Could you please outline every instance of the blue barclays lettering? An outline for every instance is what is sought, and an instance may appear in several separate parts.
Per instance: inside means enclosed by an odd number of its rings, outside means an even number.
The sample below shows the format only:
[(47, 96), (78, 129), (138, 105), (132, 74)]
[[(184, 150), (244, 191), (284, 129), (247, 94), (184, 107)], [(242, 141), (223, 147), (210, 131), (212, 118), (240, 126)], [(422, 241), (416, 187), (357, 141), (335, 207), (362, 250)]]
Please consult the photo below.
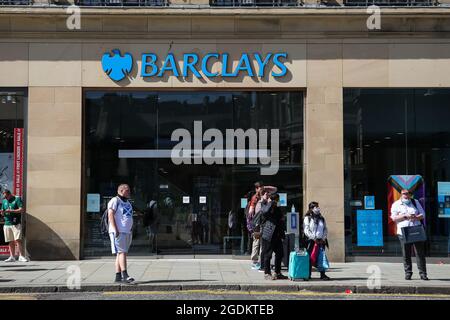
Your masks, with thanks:
[[(173, 53), (169, 53), (158, 63), (158, 56), (153, 53), (143, 53), (141, 57), (141, 76), (145, 78), (152, 77), (162, 77), (168, 74), (177, 77), (187, 77), (191, 74), (198, 78), (207, 77), (205, 78), (222, 77), (237, 77), (241, 75), (252, 77), (262, 77), (270, 71), (273, 77), (284, 77), (289, 70), (285, 64), (287, 57), (287, 53), (283, 52), (278, 53), (267, 53), (265, 56), (259, 53), (242, 53), (235, 68), (228, 53), (208, 53), (200, 57), (197, 53), (184, 53), (182, 59), (183, 63), (181, 68), (178, 59)], [(102, 66), (105, 73), (114, 81), (120, 81), (124, 78), (129, 75), (133, 67), (132, 63), (133, 59), (130, 53), (125, 53), (123, 57), (118, 49), (113, 49), (112, 54), (108, 52), (103, 55), (102, 60)], [(218, 62), (222, 65), (215, 73), (211, 69), (211, 65)], [(257, 61), (255, 67), (259, 70), (254, 69), (253, 61)], [(277, 67), (279, 71), (273, 70), (273, 67)], [(158, 65), (162, 65), (160, 69)]]

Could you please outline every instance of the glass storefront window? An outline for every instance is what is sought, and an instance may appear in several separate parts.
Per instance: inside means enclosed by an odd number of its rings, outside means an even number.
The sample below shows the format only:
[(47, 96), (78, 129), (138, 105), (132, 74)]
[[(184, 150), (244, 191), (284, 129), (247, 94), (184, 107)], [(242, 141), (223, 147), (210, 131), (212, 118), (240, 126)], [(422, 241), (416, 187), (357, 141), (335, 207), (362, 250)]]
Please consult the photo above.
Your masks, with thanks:
[[(14, 185), (14, 165), (16, 158), (14, 154), (15, 140), (14, 133), (19, 129), (24, 129), (24, 106), (26, 102), (26, 94), (22, 91), (1, 89), (0, 87), (0, 196), (3, 190), (7, 189), (16, 194), (15, 189), (19, 188), (21, 196), (23, 192), (23, 185), (19, 186)], [(0, 245), (2, 246), (7, 245), (4, 240), (4, 236), (3, 232), (0, 232)], [(2, 217), (0, 217), (0, 223), (3, 227), (4, 222)], [(22, 138), (26, 137), (23, 133)], [(21, 139), (22, 143), (25, 140)]]
[[(419, 175), (420, 190), (425, 190), (421, 200), (425, 204), (426, 218), (426, 228), (429, 240), (427, 246), (428, 256), (448, 256), (450, 251), (449, 229), (450, 225), (450, 215), (443, 218), (446, 204), (450, 209), (450, 198), (440, 204), (438, 200), (438, 183), (450, 181), (450, 127), (448, 123), (450, 116), (450, 89), (344, 89), (344, 158), (346, 251), (347, 255), (373, 255), (402, 256), (398, 239), (390, 230), (388, 222), (389, 201), (394, 189), (388, 177), (406, 175)], [(358, 238), (357, 210), (364, 209), (364, 196), (375, 196), (375, 209), (382, 210), (383, 246), (358, 246)], [(414, 181), (407, 182), (413, 185)]]
[[(287, 193), (287, 205), (283, 209), (290, 212), (292, 204), (297, 209), (302, 208), (303, 118), (303, 92), (204, 91), (166, 92), (142, 91), (85, 91), (84, 146), (85, 156), (84, 191), (85, 199), (100, 199), (100, 208), (86, 210), (84, 222), (84, 255), (100, 255), (109, 253), (108, 241), (101, 238), (98, 232), (98, 221), (109, 199), (115, 195), (118, 184), (129, 183), (132, 189), (132, 200), (136, 213), (131, 253), (142, 254), (147, 253), (152, 249), (140, 214), (151, 200), (157, 201), (159, 209), (156, 250), (164, 253), (210, 253), (219, 254), (226, 253), (241, 254), (246, 252), (248, 242), (244, 216), (241, 200), (253, 187), (254, 182), (259, 181), (278, 187), (279, 193)], [(279, 129), (279, 171), (274, 175), (261, 175), (262, 163), (250, 164), (248, 158), (245, 164), (185, 164), (175, 165), (170, 157), (170, 150), (179, 143), (170, 139), (176, 129), (185, 129), (191, 134), (193, 146), (198, 138), (195, 134), (195, 124), (201, 120), (202, 134), (209, 129), (216, 129), (226, 138), (227, 129), (241, 129), (270, 130), (267, 149), (271, 148), (270, 129)], [(211, 141), (198, 141), (204, 149)], [(139, 151), (146, 151), (143, 156), (134, 156)], [(246, 149), (251, 147), (247, 140)]]

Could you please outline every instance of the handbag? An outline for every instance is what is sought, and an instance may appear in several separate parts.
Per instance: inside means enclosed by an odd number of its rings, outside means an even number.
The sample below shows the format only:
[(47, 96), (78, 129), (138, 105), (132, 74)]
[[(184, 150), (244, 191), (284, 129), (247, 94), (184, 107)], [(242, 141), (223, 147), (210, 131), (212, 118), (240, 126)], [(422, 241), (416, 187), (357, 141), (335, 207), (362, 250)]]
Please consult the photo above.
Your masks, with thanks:
[(401, 228), (404, 241), (407, 244), (419, 242), (425, 242), (427, 239), (426, 233), (424, 228), (422, 224), (419, 225), (404, 227)]
[(317, 270), (320, 272), (326, 272), (329, 268), (329, 262), (327, 257), (326, 252), (324, 247), (320, 247), (317, 260)]
[(315, 241), (314, 246), (310, 257), (311, 265), (312, 266), (316, 266), (319, 250), (319, 246)]
[(271, 241), (276, 225), (270, 221), (269, 220), (264, 223), (264, 225), (261, 234), (262, 239), (266, 240), (267, 241)]

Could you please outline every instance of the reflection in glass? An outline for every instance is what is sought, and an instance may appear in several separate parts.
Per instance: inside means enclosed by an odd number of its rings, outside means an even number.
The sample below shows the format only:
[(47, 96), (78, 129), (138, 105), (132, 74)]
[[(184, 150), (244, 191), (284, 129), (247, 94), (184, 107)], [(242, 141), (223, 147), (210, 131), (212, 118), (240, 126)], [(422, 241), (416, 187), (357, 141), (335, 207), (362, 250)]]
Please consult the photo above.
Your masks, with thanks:
[[(278, 187), (280, 192), (288, 193), (288, 207), (302, 208), (303, 116), (303, 92), (150, 92), (146, 91), (112, 92), (88, 91), (85, 95), (85, 193), (100, 193), (103, 207), (116, 192), (115, 188), (122, 182), (128, 183), (132, 186), (133, 203), (137, 212), (132, 249), (136, 253), (144, 253), (149, 251), (148, 237), (139, 214), (151, 200), (156, 200), (159, 208), (159, 216), (157, 225), (157, 248), (163, 253), (224, 253), (240, 254), (247, 250), (248, 240), (241, 200), (250, 191), (254, 189), (253, 183), (259, 180)], [(215, 127), (226, 137), (226, 129), (280, 129), (280, 167), (278, 173), (272, 176), (260, 176), (260, 164), (255, 165), (197, 164), (174, 165), (169, 155), (163, 156), (159, 152), (172, 149), (179, 141), (170, 141), (175, 129), (185, 129), (190, 132), (194, 144), (194, 121), (202, 121), (202, 132)], [(85, 228), (85, 255), (106, 254), (108, 247), (95, 231), (100, 213), (86, 213)], [(145, 150), (147, 156), (138, 158), (118, 158), (119, 150), (129, 153)], [(204, 149), (211, 141), (198, 141)], [(225, 235), (233, 238), (223, 247)], [(183, 203), (183, 196), (190, 196), (190, 203)], [(230, 223), (230, 215), (235, 217), (234, 223)]]
[[(344, 89), (344, 158), (346, 247), (348, 255), (390, 255), (401, 256), (401, 250), (397, 238), (387, 234), (388, 211), (387, 194), (387, 178), (391, 175), (409, 175), (420, 174), (425, 180), (427, 224), (427, 231), (429, 235), (428, 254), (432, 256), (449, 256), (449, 219), (438, 218), (437, 181), (450, 181), (450, 127), (447, 122), (450, 117), (450, 90), (446, 89)], [(376, 208), (383, 210), (384, 247), (358, 247), (356, 236), (356, 210), (361, 208), (350, 205), (356, 200), (363, 200), (365, 195), (375, 195)]]

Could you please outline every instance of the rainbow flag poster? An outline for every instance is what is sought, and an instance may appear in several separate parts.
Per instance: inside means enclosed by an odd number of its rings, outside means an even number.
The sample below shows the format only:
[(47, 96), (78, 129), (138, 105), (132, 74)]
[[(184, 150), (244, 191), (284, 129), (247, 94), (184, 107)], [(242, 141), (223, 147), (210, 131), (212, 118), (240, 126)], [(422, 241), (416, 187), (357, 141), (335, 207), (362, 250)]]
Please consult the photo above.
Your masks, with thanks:
[(423, 179), (421, 175), (391, 175), (388, 179), (387, 183), (388, 195), (388, 235), (395, 236), (396, 234), (396, 224), (390, 217), (392, 204), (400, 198), (402, 189), (407, 189), (413, 194), (413, 198), (419, 201), (421, 205), (425, 211), (425, 184)]

